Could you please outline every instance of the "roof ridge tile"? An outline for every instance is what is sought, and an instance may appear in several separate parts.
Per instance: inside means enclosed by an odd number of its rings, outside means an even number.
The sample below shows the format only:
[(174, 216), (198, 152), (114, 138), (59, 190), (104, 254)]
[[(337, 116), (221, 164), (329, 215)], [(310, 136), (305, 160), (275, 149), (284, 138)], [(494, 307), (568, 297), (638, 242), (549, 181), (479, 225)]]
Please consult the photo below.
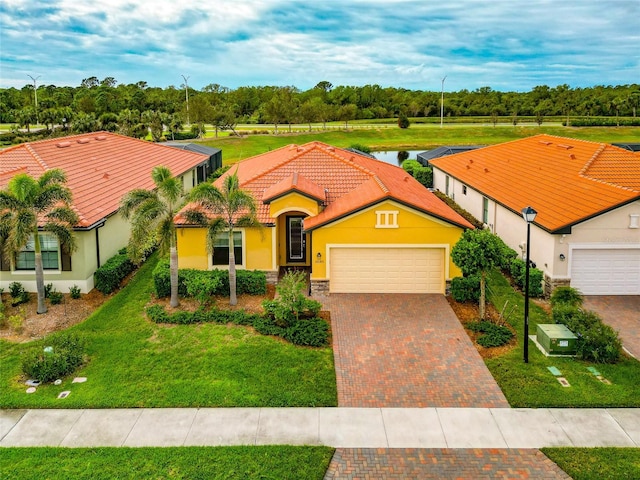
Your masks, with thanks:
[(33, 157), (44, 170), (48, 170), (50, 168), (47, 164), (33, 148), (28, 142), (25, 146), (25, 147)]

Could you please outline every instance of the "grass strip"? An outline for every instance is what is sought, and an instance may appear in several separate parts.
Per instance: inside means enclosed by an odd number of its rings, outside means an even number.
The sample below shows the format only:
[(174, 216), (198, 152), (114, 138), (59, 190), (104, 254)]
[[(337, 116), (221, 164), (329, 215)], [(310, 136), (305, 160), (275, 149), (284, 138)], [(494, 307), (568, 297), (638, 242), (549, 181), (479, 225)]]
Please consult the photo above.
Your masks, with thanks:
[(0, 449), (0, 477), (4, 480), (79, 479), (162, 479), (251, 480), (322, 479), (328, 466), (334, 449), (326, 447), (259, 446), (240, 446), (236, 447), (186, 447), (164, 448), (4, 448)]
[(636, 448), (544, 448), (540, 450), (575, 480), (628, 480), (640, 478), (640, 449)]
[[(512, 407), (532, 408), (543, 407), (640, 407), (640, 362), (626, 355), (616, 364), (596, 364), (571, 358), (545, 357), (531, 341), (529, 344), (529, 363), (525, 364), (523, 359), (524, 315), (524, 299), (521, 293), (514, 290), (505, 278), (496, 270), (489, 275), (489, 299), (500, 312), (508, 301), (507, 312), (513, 305), (517, 306), (510, 318), (510, 322), (515, 328), (518, 341), (517, 347), (501, 356), (484, 360)], [(531, 301), (530, 305), (529, 334), (535, 336), (537, 323), (553, 323), (549, 315), (539, 306)], [(548, 366), (555, 366), (572, 386), (564, 388), (549, 371)], [(610, 381), (611, 385), (599, 381), (586, 367), (595, 366), (603, 376)]]

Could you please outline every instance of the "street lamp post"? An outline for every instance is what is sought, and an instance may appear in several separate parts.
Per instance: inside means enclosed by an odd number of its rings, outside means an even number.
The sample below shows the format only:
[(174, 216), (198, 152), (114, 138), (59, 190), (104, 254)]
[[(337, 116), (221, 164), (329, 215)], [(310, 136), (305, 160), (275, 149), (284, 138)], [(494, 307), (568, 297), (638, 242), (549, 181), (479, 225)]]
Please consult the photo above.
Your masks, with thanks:
[(443, 126), (444, 104), (444, 83), (447, 77), (446, 75), (442, 78), (441, 95), (441, 129)]
[(525, 293), (524, 316), (524, 362), (528, 364), (528, 344), (529, 322), (529, 281), (530, 259), (530, 228), (531, 224), (535, 219), (537, 212), (532, 207), (528, 206), (523, 209), (522, 212), (523, 217), (527, 224), (526, 256), (525, 277)]
[(36, 85), (37, 80), (42, 76), (40, 75), (34, 78), (33, 76), (29, 75), (28, 75), (32, 80), (33, 81), (34, 89), (35, 108), (36, 116), (36, 122), (38, 125), (39, 121), (38, 109), (37, 88), (37, 83)]
[(187, 125), (190, 125), (189, 112), (189, 105), (188, 84), (188, 80), (190, 76), (181, 75), (184, 80), (185, 86), (186, 107), (187, 123)]

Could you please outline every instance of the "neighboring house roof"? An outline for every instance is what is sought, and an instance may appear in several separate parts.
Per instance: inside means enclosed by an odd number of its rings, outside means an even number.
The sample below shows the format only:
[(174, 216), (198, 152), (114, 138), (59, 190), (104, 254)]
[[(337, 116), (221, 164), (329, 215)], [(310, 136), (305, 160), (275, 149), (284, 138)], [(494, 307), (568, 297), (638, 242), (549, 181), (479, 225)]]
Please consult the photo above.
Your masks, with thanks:
[(221, 152), (221, 149), (210, 147), (192, 143), (186, 143), (176, 142), (170, 141), (172, 142), (166, 142), (162, 145), (172, 146), (171, 147), (189, 151), (204, 154), (210, 156)]
[(640, 198), (640, 155), (612, 145), (543, 134), (436, 159), (431, 161), (432, 165), (520, 215), (521, 208), (532, 206), (538, 213), (535, 223), (548, 231), (557, 232), (612, 209)]
[(18, 173), (27, 173), (37, 179), (47, 170), (59, 168), (67, 174), (67, 185), (73, 193), (73, 206), (80, 219), (76, 227), (88, 228), (117, 211), (122, 196), (135, 188), (153, 189), (154, 184), (151, 178), (151, 171), (155, 166), (162, 165), (167, 166), (176, 177), (209, 160), (207, 155), (181, 150), (108, 132), (95, 132), (85, 134), (24, 143), (0, 151), (0, 188), (5, 188), (11, 178)]
[(454, 145), (452, 146), (441, 146), (434, 149), (430, 150), (417, 154), (417, 159), (422, 165), (428, 166), (430, 161), (433, 159), (438, 158), (445, 156), (464, 152), (483, 147), (480, 145)]
[[(318, 215), (305, 218), (305, 230), (311, 230), (384, 200), (391, 199), (438, 218), (465, 228), (473, 228), (470, 224), (427, 189), (405, 172), (402, 168), (320, 142), (312, 142), (302, 145), (291, 145), (239, 162), (214, 183), (218, 186), (222, 186), (225, 176), (237, 173), (241, 188), (250, 192), (256, 198), (258, 205), (258, 218), (262, 224), (273, 224), (276, 220), (270, 216), (269, 202), (289, 192), (297, 192), (320, 201), (326, 208)], [(184, 220), (179, 217), (175, 220), (179, 223)]]

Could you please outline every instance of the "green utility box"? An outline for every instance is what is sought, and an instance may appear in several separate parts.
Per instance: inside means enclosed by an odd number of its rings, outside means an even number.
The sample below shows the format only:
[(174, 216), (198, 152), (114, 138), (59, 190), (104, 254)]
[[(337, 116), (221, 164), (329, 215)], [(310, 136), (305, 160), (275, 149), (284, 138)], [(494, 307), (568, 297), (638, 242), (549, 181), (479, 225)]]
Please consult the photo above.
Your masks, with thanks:
[(565, 325), (559, 324), (537, 324), (537, 341), (548, 355), (575, 355), (576, 351), (576, 342), (577, 338)]

